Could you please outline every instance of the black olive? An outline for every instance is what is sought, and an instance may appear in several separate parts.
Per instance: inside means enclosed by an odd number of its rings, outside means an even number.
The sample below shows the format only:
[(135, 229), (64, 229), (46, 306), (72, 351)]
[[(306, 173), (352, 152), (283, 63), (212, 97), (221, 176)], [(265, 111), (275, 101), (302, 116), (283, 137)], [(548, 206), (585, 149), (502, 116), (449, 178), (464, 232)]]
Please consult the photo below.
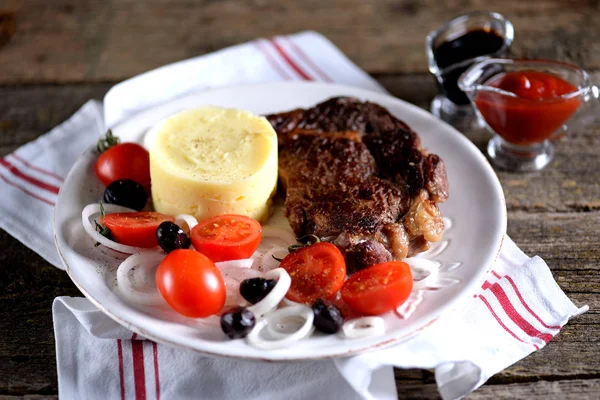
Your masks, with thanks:
[(188, 236), (178, 225), (170, 221), (165, 221), (160, 224), (156, 230), (157, 241), (160, 247), (167, 253), (177, 249), (188, 249), (191, 244), (190, 238)]
[(254, 328), (256, 321), (254, 314), (246, 308), (242, 307), (235, 307), (223, 313), (220, 320), (221, 327), (224, 333), (231, 339), (243, 338)]
[(244, 299), (246, 299), (250, 304), (255, 304), (265, 298), (273, 288), (277, 282), (276, 280), (269, 280), (262, 278), (251, 278), (243, 281), (240, 285), (240, 293)]
[(140, 211), (144, 208), (148, 199), (148, 196), (143, 186), (132, 180), (126, 180), (120, 180), (110, 183), (105, 190), (103, 198), (105, 203), (118, 205), (134, 209)]
[(311, 306), (314, 314), (314, 320), (313, 324), (316, 329), (327, 334), (333, 334), (338, 332), (342, 327), (344, 320), (340, 311), (336, 306), (319, 299)]

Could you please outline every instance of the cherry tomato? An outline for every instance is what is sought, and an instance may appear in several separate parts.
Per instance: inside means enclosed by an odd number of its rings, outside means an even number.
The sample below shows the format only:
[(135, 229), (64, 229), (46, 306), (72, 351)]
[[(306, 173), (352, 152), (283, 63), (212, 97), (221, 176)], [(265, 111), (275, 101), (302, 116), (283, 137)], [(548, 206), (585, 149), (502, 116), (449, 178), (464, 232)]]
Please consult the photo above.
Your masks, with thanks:
[(146, 248), (154, 247), (158, 245), (157, 240), (156, 231), (161, 222), (168, 221), (174, 222), (174, 218), (166, 215), (155, 212), (126, 212), (120, 213), (106, 214), (102, 222), (111, 232), (112, 237), (116, 242), (127, 245)]
[(194, 248), (207, 256), (215, 262), (249, 258), (257, 248), (262, 238), (262, 227), (256, 220), (242, 215), (221, 215), (200, 222), (191, 230), (190, 237)]
[(355, 311), (365, 315), (378, 315), (394, 309), (404, 303), (409, 296), (413, 286), (413, 280), (410, 267), (407, 263), (394, 261), (374, 265), (355, 273), (345, 282), (341, 291), (341, 295), (344, 302)]
[(160, 264), (156, 272), (156, 283), (160, 293), (167, 303), (177, 312), (192, 318), (203, 318), (218, 313), (225, 304), (226, 296), (226, 290), (223, 278), (220, 272), (213, 262), (203, 254), (193, 250), (179, 249), (173, 251), (166, 256)]
[(100, 181), (106, 186), (115, 181), (119, 180), (130, 179), (142, 185), (149, 195), (150, 193), (150, 173), (149, 152), (139, 145), (134, 143), (122, 143), (111, 147), (101, 154), (95, 164), (95, 172)]
[(332, 297), (339, 291), (343, 284), (346, 277), (346, 265), (342, 254), (338, 248), (330, 243), (322, 242), (296, 250), (285, 257), (281, 262), (280, 267), (285, 269), (289, 274), (292, 280), (291, 286), (286, 296), (290, 300), (307, 304), (311, 304), (316, 300), (320, 298), (326, 299)]

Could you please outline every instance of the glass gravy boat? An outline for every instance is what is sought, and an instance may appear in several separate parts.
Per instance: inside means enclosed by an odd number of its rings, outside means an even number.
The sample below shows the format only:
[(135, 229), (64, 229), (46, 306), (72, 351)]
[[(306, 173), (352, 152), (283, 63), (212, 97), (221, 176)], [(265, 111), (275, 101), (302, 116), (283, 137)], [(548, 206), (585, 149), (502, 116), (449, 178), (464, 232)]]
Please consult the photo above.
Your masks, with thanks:
[[(488, 59), (470, 67), (459, 79), (459, 86), (467, 95), (481, 122), (494, 135), (488, 144), (487, 151), (492, 163), (501, 169), (520, 172), (541, 170), (552, 161), (554, 150), (551, 141), (564, 136), (568, 133), (581, 129), (590, 123), (595, 116), (594, 110), (599, 107), (597, 87), (593, 86), (587, 72), (573, 65), (554, 61), (536, 60)], [(549, 73), (573, 86), (575, 90), (558, 96), (536, 99), (521, 97), (514, 93), (491, 85), (500, 76), (514, 71)]]

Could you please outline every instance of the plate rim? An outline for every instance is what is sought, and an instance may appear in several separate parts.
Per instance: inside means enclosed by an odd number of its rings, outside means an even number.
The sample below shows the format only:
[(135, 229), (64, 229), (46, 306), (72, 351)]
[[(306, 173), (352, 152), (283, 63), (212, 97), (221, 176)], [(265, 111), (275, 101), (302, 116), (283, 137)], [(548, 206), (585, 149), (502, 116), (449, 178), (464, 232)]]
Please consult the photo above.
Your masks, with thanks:
[[(461, 308), (481, 285), (499, 256), (506, 236), (507, 220), (507, 213), (505, 197), (501, 184), (493, 168), (483, 153), (465, 136), (455, 128), (421, 108), (386, 92), (380, 92), (353, 86), (327, 83), (294, 81), (295, 82), (276, 82), (254, 83), (215, 87), (186, 93), (137, 112), (115, 124), (112, 129), (117, 129), (135, 119), (142, 119), (157, 109), (165, 106), (170, 103), (185, 101), (185, 99), (209, 95), (213, 92), (242, 89), (254, 89), (258, 91), (273, 87), (302, 87), (326, 88), (341, 93), (348, 91), (354, 92), (352, 96), (381, 97), (387, 101), (409, 109), (423, 119), (435, 120), (436, 124), (441, 124), (465, 146), (470, 148), (495, 189), (501, 204), (500, 230), (494, 234), (493, 242), (496, 250), (494, 254), (488, 254), (484, 263), (486, 267), (480, 269), (475, 279), (471, 279), (465, 286), (452, 300), (435, 310), (432, 317), (409, 332), (374, 344), (370, 344), (360, 348), (349, 349), (325, 354), (315, 353), (301, 357), (286, 355), (282, 356), (275, 352), (264, 352), (264, 357), (249, 356), (241, 354), (234, 354), (197, 348), (150, 334), (144, 329), (133, 325), (111, 312), (82, 287), (73, 275), (70, 267), (59, 245), (57, 219), (58, 206), (53, 211), (53, 230), (54, 242), (62, 262), (69, 277), (84, 296), (106, 315), (127, 329), (155, 342), (186, 349), (212, 357), (224, 357), (245, 360), (257, 360), (271, 362), (291, 362), (341, 358), (361, 354), (369, 351), (381, 349), (404, 342), (433, 324), (445, 315)], [(79, 165), (85, 160), (86, 154), (95, 149), (96, 145), (92, 144), (81, 153), (65, 178), (65, 184)], [(58, 194), (57, 206), (65, 195), (63, 189), (67, 185), (63, 184)]]

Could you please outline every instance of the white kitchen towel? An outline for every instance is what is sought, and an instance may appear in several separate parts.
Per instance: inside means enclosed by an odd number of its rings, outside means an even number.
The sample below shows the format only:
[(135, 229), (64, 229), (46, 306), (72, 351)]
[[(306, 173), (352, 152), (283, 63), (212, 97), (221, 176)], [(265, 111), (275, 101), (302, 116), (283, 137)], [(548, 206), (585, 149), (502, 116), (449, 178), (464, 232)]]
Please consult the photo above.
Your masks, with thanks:
[[(99, 312), (86, 299), (60, 298), (53, 304), (60, 398), (180, 398), (347, 398), (358, 397), (375, 399), (394, 398), (392, 365), (404, 368), (434, 368), (442, 397), (447, 400), (464, 396), (482, 384), (491, 376), (545, 345), (571, 317), (585, 311), (576, 307), (559, 288), (543, 260), (526, 256), (506, 237), (500, 257), (485, 284), (465, 309), (448, 314), (404, 344), (383, 350), (333, 362), (294, 364), (261, 364), (211, 358), (141, 340)], [(325, 38), (312, 31), (290, 36), (259, 40), (160, 68), (118, 84), (107, 93), (103, 105), (91, 100), (66, 122), (35, 141), (23, 146), (0, 160), (0, 186), (4, 195), (0, 200), (0, 226), (57, 267), (63, 268), (54, 247), (52, 231), (52, 213), (59, 187), (76, 158), (102, 134), (106, 128), (140, 111), (183, 94), (211, 87), (253, 82), (295, 80), (335, 82), (380, 91), (384, 91), (375, 81), (353, 64)]]
[[(193, 351), (161, 345), (141, 338), (116, 323), (96, 308), (85, 298), (60, 297), (54, 300), (53, 309), (56, 342), (60, 399), (178, 399), (279, 400), (332, 399), (357, 400), (362, 398), (338, 371), (333, 360), (298, 363), (272, 363), (203, 356)], [(392, 367), (383, 366), (374, 373), (368, 389), (374, 399), (396, 400), (396, 391)]]

